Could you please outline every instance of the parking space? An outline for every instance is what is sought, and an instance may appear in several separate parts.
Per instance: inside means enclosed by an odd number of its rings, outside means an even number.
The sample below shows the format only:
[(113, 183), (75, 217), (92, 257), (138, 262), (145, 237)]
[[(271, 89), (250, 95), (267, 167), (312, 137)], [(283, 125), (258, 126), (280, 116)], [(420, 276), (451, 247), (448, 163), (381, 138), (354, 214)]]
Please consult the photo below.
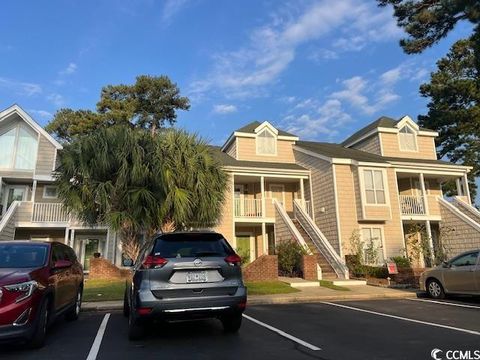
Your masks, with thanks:
[[(428, 359), (432, 349), (453, 350), (480, 350), (480, 304), (473, 301), (450, 300), (444, 303), (421, 299), (417, 300), (404, 299), (400, 300), (386, 300), (301, 304), (249, 306), (240, 334), (228, 335), (223, 333), (220, 322), (213, 320), (156, 325), (151, 326), (144, 340), (130, 343), (127, 339), (127, 322), (121, 313), (110, 313), (98, 350), (91, 359), (109, 360), (114, 359), (157, 359), (161, 357), (180, 359), (209, 359), (214, 358), (245, 359), (315, 359)], [(1, 359), (86, 359), (91, 349), (105, 315), (101, 313), (83, 313), (79, 322), (68, 323), (60, 321), (51, 329), (46, 347), (37, 351), (28, 351), (16, 346), (3, 347), (0, 355)]]

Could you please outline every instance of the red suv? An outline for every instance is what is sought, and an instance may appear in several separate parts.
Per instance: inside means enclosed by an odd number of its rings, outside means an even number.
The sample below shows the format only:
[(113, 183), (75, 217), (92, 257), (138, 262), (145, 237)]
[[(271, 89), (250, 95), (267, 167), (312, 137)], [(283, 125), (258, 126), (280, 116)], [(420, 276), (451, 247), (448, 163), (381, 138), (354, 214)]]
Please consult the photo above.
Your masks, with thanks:
[(61, 243), (53, 242), (9, 241), (0, 243), (0, 341), (7, 341), (20, 340), (27, 341), (31, 347), (41, 347), (44, 343), (48, 325), (58, 316), (64, 314), (67, 320), (77, 320), (80, 311), (83, 286), (83, 271), (73, 249)]

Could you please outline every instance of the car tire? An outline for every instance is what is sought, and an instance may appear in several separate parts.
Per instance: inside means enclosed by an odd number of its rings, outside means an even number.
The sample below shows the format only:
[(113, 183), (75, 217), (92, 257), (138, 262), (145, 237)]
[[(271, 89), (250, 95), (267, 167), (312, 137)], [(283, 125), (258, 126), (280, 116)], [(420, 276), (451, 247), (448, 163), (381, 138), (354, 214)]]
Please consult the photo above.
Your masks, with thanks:
[(123, 310), (123, 314), (125, 317), (129, 317), (130, 311), (129, 305), (128, 302), (127, 294), (127, 290), (126, 288), (124, 295)]
[(45, 343), (46, 336), (49, 317), (49, 299), (45, 299), (39, 309), (38, 317), (33, 334), (28, 343), (29, 348), (33, 349), (37, 349), (43, 347)]
[(139, 323), (138, 319), (134, 316), (134, 312), (130, 310), (129, 312), (128, 321), (128, 339), (131, 341), (140, 340), (144, 335), (145, 331), (143, 326)]
[(242, 313), (234, 313), (236, 314), (231, 314), (223, 316), (220, 320), (221, 320), (223, 327), (225, 333), (234, 333), (238, 332), (241, 326), (242, 320)]
[(75, 302), (71, 309), (65, 314), (65, 319), (68, 321), (74, 321), (78, 319), (81, 310), (82, 298), (82, 290), (83, 289), (79, 288), (76, 295)]
[(440, 282), (436, 279), (431, 279), (427, 282), (427, 286), (426, 286), (429, 297), (436, 299), (444, 299), (445, 297), (445, 293), (443, 287)]

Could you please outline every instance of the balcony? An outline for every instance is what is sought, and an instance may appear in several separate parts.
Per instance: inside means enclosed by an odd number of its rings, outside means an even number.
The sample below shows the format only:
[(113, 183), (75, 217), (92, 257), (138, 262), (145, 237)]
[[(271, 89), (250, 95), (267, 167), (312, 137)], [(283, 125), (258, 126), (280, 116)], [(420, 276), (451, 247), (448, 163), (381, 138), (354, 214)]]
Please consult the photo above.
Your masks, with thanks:
[(62, 203), (34, 203), (33, 206), (32, 218), (32, 222), (51, 222), (60, 223), (69, 221), (69, 216), (67, 212), (66, 212)]
[(426, 215), (424, 196), (404, 195), (399, 195), (401, 209), (402, 215)]
[(235, 217), (256, 218), (263, 217), (262, 210), (262, 199), (235, 198), (234, 209), (235, 209), (234, 214)]

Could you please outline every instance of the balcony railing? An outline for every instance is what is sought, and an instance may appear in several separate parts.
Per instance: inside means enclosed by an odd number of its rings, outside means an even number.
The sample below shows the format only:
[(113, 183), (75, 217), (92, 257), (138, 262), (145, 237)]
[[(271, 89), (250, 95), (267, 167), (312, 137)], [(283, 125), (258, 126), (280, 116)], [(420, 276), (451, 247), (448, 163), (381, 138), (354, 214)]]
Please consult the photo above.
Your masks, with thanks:
[(422, 196), (403, 195), (399, 195), (402, 215), (426, 215), (424, 197)]
[(246, 217), (251, 218), (262, 217), (262, 199), (254, 199), (236, 198), (234, 203), (235, 209), (235, 214), (234, 212), (235, 217)]
[(34, 203), (33, 206), (32, 218), (32, 222), (68, 222), (69, 218), (68, 214), (65, 210), (62, 203)]

